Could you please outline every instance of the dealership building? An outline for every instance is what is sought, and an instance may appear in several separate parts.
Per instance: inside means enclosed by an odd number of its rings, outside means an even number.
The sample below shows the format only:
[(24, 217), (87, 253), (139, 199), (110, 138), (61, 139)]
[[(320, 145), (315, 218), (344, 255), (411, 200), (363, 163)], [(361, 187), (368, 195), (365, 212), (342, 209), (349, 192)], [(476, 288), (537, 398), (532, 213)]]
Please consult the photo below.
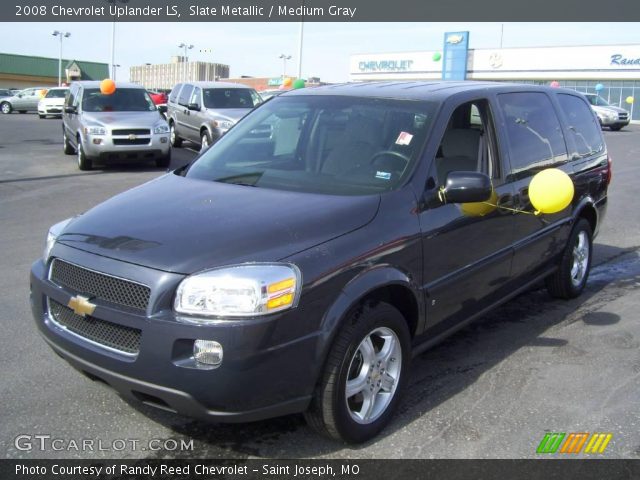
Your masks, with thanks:
[[(517, 82), (521, 83), (546, 84), (557, 81), (560, 86), (583, 92), (596, 92), (596, 85), (601, 84), (603, 88), (598, 93), (613, 105), (621, 106), (631, 112), (633, 120), (640, 121), (640, 107), (627, 103), (628, 96), (640, 100), (640, 44), (629, 45), (609, 45), (560, 47), (468, 49), (466, 61), (466, 79), (471, 80)], [(443, 67), (448, 58), (441, 50), (389, 53), (353, 54), (350, 59), (350, 81), (401, 80), (439, 80), (443, 78)], [(445, 50), (448, 38), (445, 34)]]
[(185, 56), (173, 56), (169, 63), (161, 64), (152, 64), (148, 63), (144, 65), (134, 66), (130, 67), (130, 81), (141, 85), (148, 89), (172, 89), (177, 83), (188, 81), (213, 81), (229, 77), (230, 65), (199, 61), (189, 61)]

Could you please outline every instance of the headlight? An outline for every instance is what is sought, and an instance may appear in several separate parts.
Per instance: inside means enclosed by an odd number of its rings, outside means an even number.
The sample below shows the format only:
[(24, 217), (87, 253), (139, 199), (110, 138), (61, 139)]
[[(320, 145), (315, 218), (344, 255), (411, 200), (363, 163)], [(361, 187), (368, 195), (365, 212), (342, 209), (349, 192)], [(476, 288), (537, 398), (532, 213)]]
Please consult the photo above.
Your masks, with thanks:
[(157, 126), (153, 129), (154, 134), (164, 134), (169, 133), (169, 126), (166, 124), (162, 124)]
[(223, 120), (215, 120), (213, 125), (223, 130), (227, 130), (231, 128), (234, 124), (234, 122), (233, 121)]
[[(300, 270), (294, 265), (290, 264), (245, 264), (206, 271), (186, 278), (179, 285), (174, 303), (174, 309), (177, 313), (200, 316), (247, 317), (265, 315), (288, 309), (296, 306), (299, 298), (302, 282)], [(187, 319), (182, 318), (187, 321), (199, 321)]]
[(62, 232), (71, 220), (73, 220), (73, 217), (62, 221), (52, 226), (49, 230), (47, 235), (46, 240), (45, 246), (43, 254), (43, 260), (45, 264), (48, 262), (50, 255), (52, 249), (57, 239)]
[(90, 127), (86, 127), (84, 128), (84, 132), (85, 134), (98, 135), (106, 135), (106, 129), (103, 127), (96, 126), (92, 126)]

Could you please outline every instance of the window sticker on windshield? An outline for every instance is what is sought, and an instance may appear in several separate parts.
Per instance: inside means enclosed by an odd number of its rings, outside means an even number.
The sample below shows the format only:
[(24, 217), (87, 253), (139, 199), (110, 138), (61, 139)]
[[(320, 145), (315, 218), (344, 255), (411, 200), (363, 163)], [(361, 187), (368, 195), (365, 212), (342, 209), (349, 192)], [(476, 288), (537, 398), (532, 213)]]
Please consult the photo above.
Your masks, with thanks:
[(398, 145), (409, 145), (413, 137), (413, 135), (409, 133), (402, 131), (399, 135), (395, 143)]
[(391, 173), (387, 172), (380, 171), (376, 171), (376, 178), (386, 180), (390, 180), (391, 178)]

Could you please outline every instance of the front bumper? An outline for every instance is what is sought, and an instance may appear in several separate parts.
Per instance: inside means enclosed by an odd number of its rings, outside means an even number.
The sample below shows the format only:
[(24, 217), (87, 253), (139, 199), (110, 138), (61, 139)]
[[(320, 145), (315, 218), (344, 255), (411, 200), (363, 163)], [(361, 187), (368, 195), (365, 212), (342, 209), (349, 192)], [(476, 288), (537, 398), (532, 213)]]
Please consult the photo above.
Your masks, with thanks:
[(62, 116), (62, 105), (38, 105), (38, 113), (41, 115), (49, 115)]
[(600, 124), (603, 126), (608, 127), (623, 127), (629, 125), (630, 121), (630, 119), (623, 119), (608, 117), (599, 117)]
[[(48, 298), (65, 306), (71, 297), (79, 293), (57, 286), (48, 279), (45, 265), (40, 261), (34, 262), (31, 272), (31, 299), (33, 314), (40, 332), (54, 351), (73, 366), (91, 378), (103, 381), (125, 397), (163, 409), (193, 417), (225, 422), (244, 422), (304, 411), (310, 401), (317, 374), (317, 356), (321, 348), (321, 337), (315, 334), (301, 335), (301, 311), (272, 315), (266, 318), (234, 321), (221, 319), (212, 325), (200, 325), (177, 322), (170, 308), (175, 288), (184, 276), (154, 270), (108, 259), (57, 244), (52, 253), (58, 257), (62, 253), (66, 261), (149, 285), (152, 292), (148, 309), (144, 312), (118, 307), (98, 299), (92, 300), (97, 306), (92, 316), (110, 322), (141, 330), (140, 350), (136, 355), (124, 355), (87, 341), (64, 329), (54, 321), (48, 308)], [(194, 339), (216, 340), (224, 347), (224, 359), (221, 365), (214, 369), (193, 361), (192, 351)]]
[(168, 156), (170, 151), (169, 134), (155, 134), (140, 136), (136, 136), (136, 138), (120, 137), (109, 135), (99, 135), (85, 134), (83, 138), (83, 148), (85, 153), (88, 158), (101, 160), (106, 162), (110, 161), (139, 160), (164, 157)]

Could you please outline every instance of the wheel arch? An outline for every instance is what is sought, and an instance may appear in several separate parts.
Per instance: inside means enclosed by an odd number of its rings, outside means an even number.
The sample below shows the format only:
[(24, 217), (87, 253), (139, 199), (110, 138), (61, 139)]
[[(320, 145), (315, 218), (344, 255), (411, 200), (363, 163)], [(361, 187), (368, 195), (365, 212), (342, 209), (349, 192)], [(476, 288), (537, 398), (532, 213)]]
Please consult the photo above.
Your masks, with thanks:
[(590, 196), (584, 196), (576, 206), (574, 212), (574, 216), (573, 223), (575, 223), (578, 219), (582, 218), (586, 219), (589, 223), (591, 227), (593, 236), (597, 233), (599, 224), (599, 214), (597, 209), (593, 200)]

